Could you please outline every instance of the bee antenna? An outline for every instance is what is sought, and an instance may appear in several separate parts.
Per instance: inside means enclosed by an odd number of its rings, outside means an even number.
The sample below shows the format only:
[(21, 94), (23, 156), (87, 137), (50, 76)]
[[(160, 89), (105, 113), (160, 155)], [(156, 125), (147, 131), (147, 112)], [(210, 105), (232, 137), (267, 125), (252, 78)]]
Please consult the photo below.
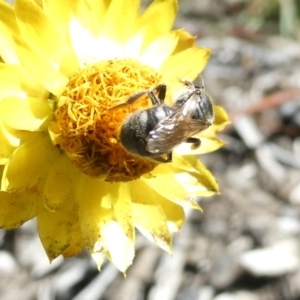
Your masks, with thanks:
[(200, 87), (203, 89), (205, 89), (204, 82), (204, 80), (201, 74), (199, 74)]

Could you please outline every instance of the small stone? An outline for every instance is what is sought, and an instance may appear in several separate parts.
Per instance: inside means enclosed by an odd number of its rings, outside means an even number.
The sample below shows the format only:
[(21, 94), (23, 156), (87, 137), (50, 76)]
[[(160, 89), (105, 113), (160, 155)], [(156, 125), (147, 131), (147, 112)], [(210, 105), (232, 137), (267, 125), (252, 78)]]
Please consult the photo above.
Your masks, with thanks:
[(299, 246), (297, 240), (287, 240), (281, 241), (268, 248), (260, 250), (255, 250), (249, 251), (241, 255), (240, 259), (240, 263), (242, 267), (255, 276), (268, 276), (270, 277), (279, 276), (295, 271), (299, 268), (300, 264), (299, 251)]
[(6, 251), (0, 251), (0, 272), (1, 276), (5, 276), (10, 277), (17, 273), (19, 269), (17, 264), (15, 260), (12, 255), (8, 252)]
[(220, 294), (213, 299), (214, 300), (259, 300), (259, 298), (254, 294), (250, 292), (246, 291), (239, 291), (235, 293), (229, 293), (227, 292)]
[(294, 235), (299, 234), (300, 230), (300, 222), (297, 220), (293, 218), (287, 217), (282, 217), (277, 220), (277, 227), (279, 231), (287, 235)]

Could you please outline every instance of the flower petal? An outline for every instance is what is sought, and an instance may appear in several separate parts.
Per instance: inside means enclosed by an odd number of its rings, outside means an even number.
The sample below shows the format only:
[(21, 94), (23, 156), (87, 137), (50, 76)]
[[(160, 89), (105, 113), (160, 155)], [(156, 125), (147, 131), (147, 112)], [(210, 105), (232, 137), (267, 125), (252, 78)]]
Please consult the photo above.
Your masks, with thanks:
[[(79, 242), (81, 239), (81, 233), (79, 229), (78, 206), (74, 199), (74, 195), (69, 195), (66, 201), (54, 212), (49, 211), (44, 205), (42, 201), (39, 202), (38, 208), (37, 219), (39, 235), (46, 252), (50, 261), (51, 261), (60, 255), (69, 248), (74, 235), (78, 235)], [(80, 252), (82, 248), (80, 249), (76, 248), (76, 251)], [(82, 247), (82, 243), (78, 245)]]
[(37, 203), (42, 200), (42, 195), (40, 190), (36, 187), (33, 187), (25, 192), (19, 193), (14, 193), (0, 192), (0, 228), (9, 229), (13, 229), (19, 227), (20, 225), (36, 216), (37, 210)]
[[(31, 132), (29, 132), (21, 130), (16, 130), (10, 127), (4, 123), (0, 121), (0, 146), (1, 144), (0, 151), (0, 166), (1, 164), (5, 164), (7, 163), (9, 158), (13, 153), (17, 147), (22, 143), (20, 142), (26, 139), (31, 137)], [(2, 169), (1, 171), (1, 176), (2, 174)]]
[(74, 222), (73, 221), (72, 226), (75, 229), (72, 229), (71, 235), (69, 239), (68, 247), (64, 250), (63, 250), (62, 254), (64, 258), (68, 258), (77, 255), (83, 251), (85, 247), (85, 243), (82, 235), (80, 226), (79, 222)]
[(159, 69), (163, 62), (168, 58), (175, 48), (178, 40), (178, 36), (175, 32), (171, 32), (160, 37), (150, 44), (147, 48), (143, 53), (139, 60), (143, 63), (151, 66), (156, 69)]
[(112, 194), (111, 200), (112, 202), (112, 207), (114, 211), (116, 220), (119, 224), (123, 230), (125, 234), (130, 240), (134, 242), (135, 238), (135, 234), (133, 220), (131, 202), (131, 198), (130, 194), (129, 185), (124, 183), (125, 184), (120, 184), (119, 189), (119, 191), (117, 196)]
[[(57, 31), (58, 31), (62, 37), (63, 41), (60, 46), (56, 43), (55, 45), (57, 48), (58, 57), (57, 64), (59, 64), (61, 72), (65, 75), (69, 77), (73, 75), (77, 71), (79, 67), (79, 62), (77, 57), (72, 46), (71, 40), (69, 34), (69, 26), (71, 18), (73, 0), (57, 1), (44, 1), (43, 6), (44, 11), (49, 19), (51, 26), (55, 26)], [(95, 6), (93, 11), (97, 9)], [(103, 1), (97, 1), (99, 3)], [(82, 3), (82, 1), (79, 2)]]
[(102, 59), (101, 53), (98, 53), (104, 50), (102, 49), (107, 47), (109, 45), (98, 45), (97, 38), (103, 25), (105, 15), (110, 1), (108, 0), (101, 1), (95, 0), (87, 0), (85, 1), (77, 1), (74, 7), (74, 14), (71, 19), (69, 24), (69, 28), (71, 43), (79, 61), (80, 66), (82, 67), (86, 64), (91, 64), (96, 62)]
[[(101, 0), (103, 1), (95, 0), (86, 0), (84, 1), (77, 1), (74, 8), (74, 13), (79, 22), (81, 23), (82, 27), (89, 31), (93, 36), (98, 36), (103, 25), (104, 20), (110, 1), (111, 0)], [(60, 2), (66, 2), (64, 1), (57, 1)], [(121, 5), (121, 1), (119, 4)]]
[(137, 32), (127, 41), (123, 48), (123, 57), (137, 59), (140, 55), (141, 50), (143, 42), (145, 30), (141, 30)]
[(98, 54), (99, 49), (96, 38), (92, 34), (88, 29), (84, 28), (80, 22), (74, 17), (73, 17), (69, 25), (70, 36), (72, 45), (73, 48), (79, 61), (80, 67), (84, 67), (85, 64), (91, 64), (96, 62), (102, 56)]
[(204, 154), (218, 150), (220, 148), (226, 144), (227, 143), (223, 141), (214, 134), (203, 133), (201, 136), (193, 136), (198, 138), (201, 140), (201, 144), (198, 148), (193, 148), (192, 144), (186, 143), (184, 143), (178, 146), (174, 149), (174, 153), (175, 151), (177, 155), (199, 155)]
[[(174, 203), (163, 197), (150, 187), (141, 180), (137, 180), (129, 183), (130, 184), (131, 196), (132, 202), (140, 204), (144, 204), (156, 206), (161, 208), (164, 214), (168, 226), (170, 231), (174, 232), (178, 231), (183, 224), (185, 218), (184, 213), (182, 206)], [(156, 237), (155, 240), (159, 240), (159, 237)]]
[(188, 195), (184, 189), (174, 176), (172, 169), (166, 164), (160, 164), (153, 170), (150, 174), (154, 176), (150, 178), (141, 178), (140, 180), (150, 187), (163, 197), (177, 203), (184, 202), (184, 198)]
[[(103, 246), (101, 239), (99, 236), (101, 228), (105, 222), (109, 221), (112, 217), (113, 213), (110, 203), (106, 203), (102, 198), (106, 191), (102, 190), (101, 182), (83, 175), (80, 182), (76, 188), (76, 197), (79, 207), (79, 218), (82, 230), (86, 245), (91, 252), (102, 252)], [(85, 198), (85, 201), (80, 200)]]
[(27, 96), (36, 97), (44, 99), (48, 99), (49, 92), (35, 80), (27, 70), (21, 66), (16, 65), (12, 65), (0, 63), (0, 101), (5, 98), (12, 96), (17, 96), (23, 98), (27, 95)]
[(178, 42), (174, 51), (172, 54), (175, 55), (175, 54), (183, 51), (193, 47), (195, 46), (195, 37), (191, 36), (189, 33), (182, 29), (177, 29), (179, 30), (175, 30), (175, 31), (178, 36)]
[(219, 189), (218, 185), (215, 179), (211, 173), (206, 168), (197, 157), (193, 156), (182, 156), (174, 154), (173, 157), (173, 164), (175, 173), (175, 177), (183, 184), (188, 193), (192, 196), (210, 196), (218, 193)]
[(16, 38), (17, 42), (17, 52), (22, 63), (40, 84), (44, 86), (50, 92), (55, 95), (61, 95), (65, 88), (69, 80), (68, 77), (63, 74), (59, 71), (59, 65), (48, 61), (42, 55), (35, 53), (30, 49), (26, 43), (19, 38)]
[(218, 132), (224, 129), (230, 122), (229, 118), (226, 112), (221, 106), (215, 105), (214, 104), (214, 109), (215, 119), (213, 125), (214, 127), (215, 125), (215, 131)]
[(115, 41), (123, 45), (133, 34), (140, 4), (140, 0), (132, 0), (126, 1), (112, 0), (105, 15), (105, 18), (103, 23), (103, 27), (100, 34), (106, 36)]
[[(123, 272), (132, 262), (134, 250), (134, 236), (129, 236), (125, 235), (126, 228), (130, 228), (130, 220), (123, 220), (121, 225), (115, 222), (111, 223), (116, 217), (112, 207), (113, 205), (119, 218), (124, 216), (124, 212), (128, 210), (127, 205), (125, 205), (121, 198), (128, 193), (127, 189), (123, 183), (118, 183), (112, 184), (90, 178), (86, 176), (82, 176), (81, 182), (78, 186), (78, 190), (76, 194), (78, 198), (80, 222), (86, 245), (88, 247), (97, 263), (99, 270), (106, 255)], [(117, 204), (119, 198), (121, 202)], [(80, 199), (86, 199), (84, 202)]]
[(209, 58), (211, 52), (208, 48), (193, 47), (177, 53), (171, 56), (165, 61), (160, 70), (163, 75), (163, 79), (166, 84), (171, 87), (171, 94), (174, 94), (180, 88), (182, 88), (182, 84), (178, 79), (184, 78), (188, 80), (193, 81), (196, 77), (204, 68)]
[[(178, 4), (176, 0), (155, 0), (137, 20), (137, 29), (145, 27), (146, 29), (144, 41), (144, 49), (151, 43), (155, 40), (160, 36), (170, 31), (173, 25), (176, 15), (178, 8)], [(163, 17), (157, 17), (162, 14), (163, 12)]]
[[(43, 1), (43, 9), (44, 11), (52, 22), (54, 26), (58, 27), (57, 28), (64, 37), (68, 31), (68, 27), (70, 20), (73, 0), (67, 0), (61, 1), (57, 0), (53, 0), (51, 1)], [(101, 2), (103, 1), (99, 1), (97, 2)]]
[(43, 55), (45, 59), (54, 63), (60, 64), (61, 56), (61, 49), (64, 44), (64, 39), (60, 32), (56, 27), (51, 21), (45, 11), (33, 0), (16, 0), (14, 5), (17, 22), (23, 40), (27, 42), (27, 43), (33, 51)]
[(62, 204), (66, 199), (72, 188), (76, 182), (79, 178), (80, 174), (80, 170), (74, 166), (65, 154), (62, 154), (56, 161), (54, 165), (51, 169), (48, 175), (45, 183), (44, 190), (45, 205), (48, 210), (53, 211), (57, 210)]
[(132, 239), (125, 235), (124, 231), (120, 224), (111, 220), (104, 224), (101, 230), (101, 234), (104, 246), (108, 252), (108, 257), (121, 272), (125, 272), (132, 263), (134, 256), (135, 251), (134, 246)]
[(9, 158), (17, 147), (20, 145), (20, 137), (15, 134), (16, 132), (12, 129), (7, 126), (2, 122), (0, 122), (0, 146), (1, 144), (0, 151), (0, 165), (5, 164), (6, 164)]
[(55, 147), (54, 147), (49, 138), (48, 134), (40, 133), (34, 133), (31, 138), (27, 140), (17, 148), (5, 166), (2, 179), (1, 190), (13, 192), (21, 192), (32, 187), (41, 179), (45, 178), (54, 162), (60, 155), (60, 151)]
[(0, 117), (6, 124), (15, 129), (33, 131), (46, 131), (52, 119), (53, 113), (53, 108), (54, 102), (51, 100), (43, 100), (43, 99), (27, 97), (26, 99), (21, 99), (17, 97), (11, 97), (3, 100), (0, 104)]
[(19, 33), (18, 27), (16, 23), (13, 6), (9, 4), (2, 0), (0, 3), (0, 55), (5, 62), (13, 64), (19, 64), (19, 60), (15, 49), (13, 39), (13, 35), (18, 35)]
[(165, 216), (160, 206), (156, 206), (144, 204), (134, 203), (133, 204), (134, 222), (139, 231), (144, 235), (150, 240), (154, 242), (160, 247), (171, 254), (172, 242), (171, 235), (168, 227), (166, 221)]

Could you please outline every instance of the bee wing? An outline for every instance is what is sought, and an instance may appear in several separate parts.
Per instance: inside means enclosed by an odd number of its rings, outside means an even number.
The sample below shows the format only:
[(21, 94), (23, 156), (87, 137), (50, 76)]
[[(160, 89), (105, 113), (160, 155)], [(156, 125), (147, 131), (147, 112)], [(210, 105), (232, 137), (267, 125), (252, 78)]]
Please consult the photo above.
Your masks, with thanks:
[(196, 93), (191, 93), (187, 101), (172, 114), (159, 122), (149, 134), (147, 138), (147, 150), (152, 153), (165, 153), (169, 152), (176, 146), (184, 142), (190, 137), (208, 127), (207, 121), (203, 120), (196, 119), (192, 119), (192, 116), (197, 108), (198, 104), (201, 99)]

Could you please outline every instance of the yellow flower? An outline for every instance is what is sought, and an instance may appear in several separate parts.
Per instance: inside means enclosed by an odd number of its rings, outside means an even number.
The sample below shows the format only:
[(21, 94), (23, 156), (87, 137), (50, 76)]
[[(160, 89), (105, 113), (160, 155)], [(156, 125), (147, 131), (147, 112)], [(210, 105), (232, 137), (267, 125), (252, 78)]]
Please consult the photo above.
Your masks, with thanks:
[(195, 46), (194, 38), (183, 30), (171, 30), (177, 10), (177, 0), (156, 0), (140, 15), (138, 0), (80, 0), (68, 1), (52, 0), (46, 1), (16, 0), (14, 7), (0, 1), (0, 161), (1, 165), (0, 228), (13, 229), (36, 216), (40, 238), (50, 260), (60, 255), (67, 257), (75, 255), (87, 247), (100, 268), (104, 259), (109, 258), (123, 273), (132, 262), (136, 228), (166, 251), (171, 251), (171, 233), (179, 230), (184, 221), (184, 206), (200, 209), (191, 196), (209, 196), (219, 191), (217, 183), (210, 173), (194, 155), (216, 150), (224, 143), (215, 136), (228, 122), (226, 113), (214, 104), (215, 122), (211, 127), (198, 135), (203, 143), (196, 151), (186, 144), (174, 150), (172, 163), (158, 163), (145, 157), (139, 157), (125, 151), (118, 139), (118, 133), (126, 116), (139, 109), (150, 107), (149, 100), (146, 96), (134, 104), (111, 108), (116, 103), (124, 101), (135, 92), (156, 87), (160, 82), (167, 85), (167, 102), (171, 105), (171, 96), (184, 87), (179, 79), (193, 80), (204, 67), (210, 55), (210, 50)]

